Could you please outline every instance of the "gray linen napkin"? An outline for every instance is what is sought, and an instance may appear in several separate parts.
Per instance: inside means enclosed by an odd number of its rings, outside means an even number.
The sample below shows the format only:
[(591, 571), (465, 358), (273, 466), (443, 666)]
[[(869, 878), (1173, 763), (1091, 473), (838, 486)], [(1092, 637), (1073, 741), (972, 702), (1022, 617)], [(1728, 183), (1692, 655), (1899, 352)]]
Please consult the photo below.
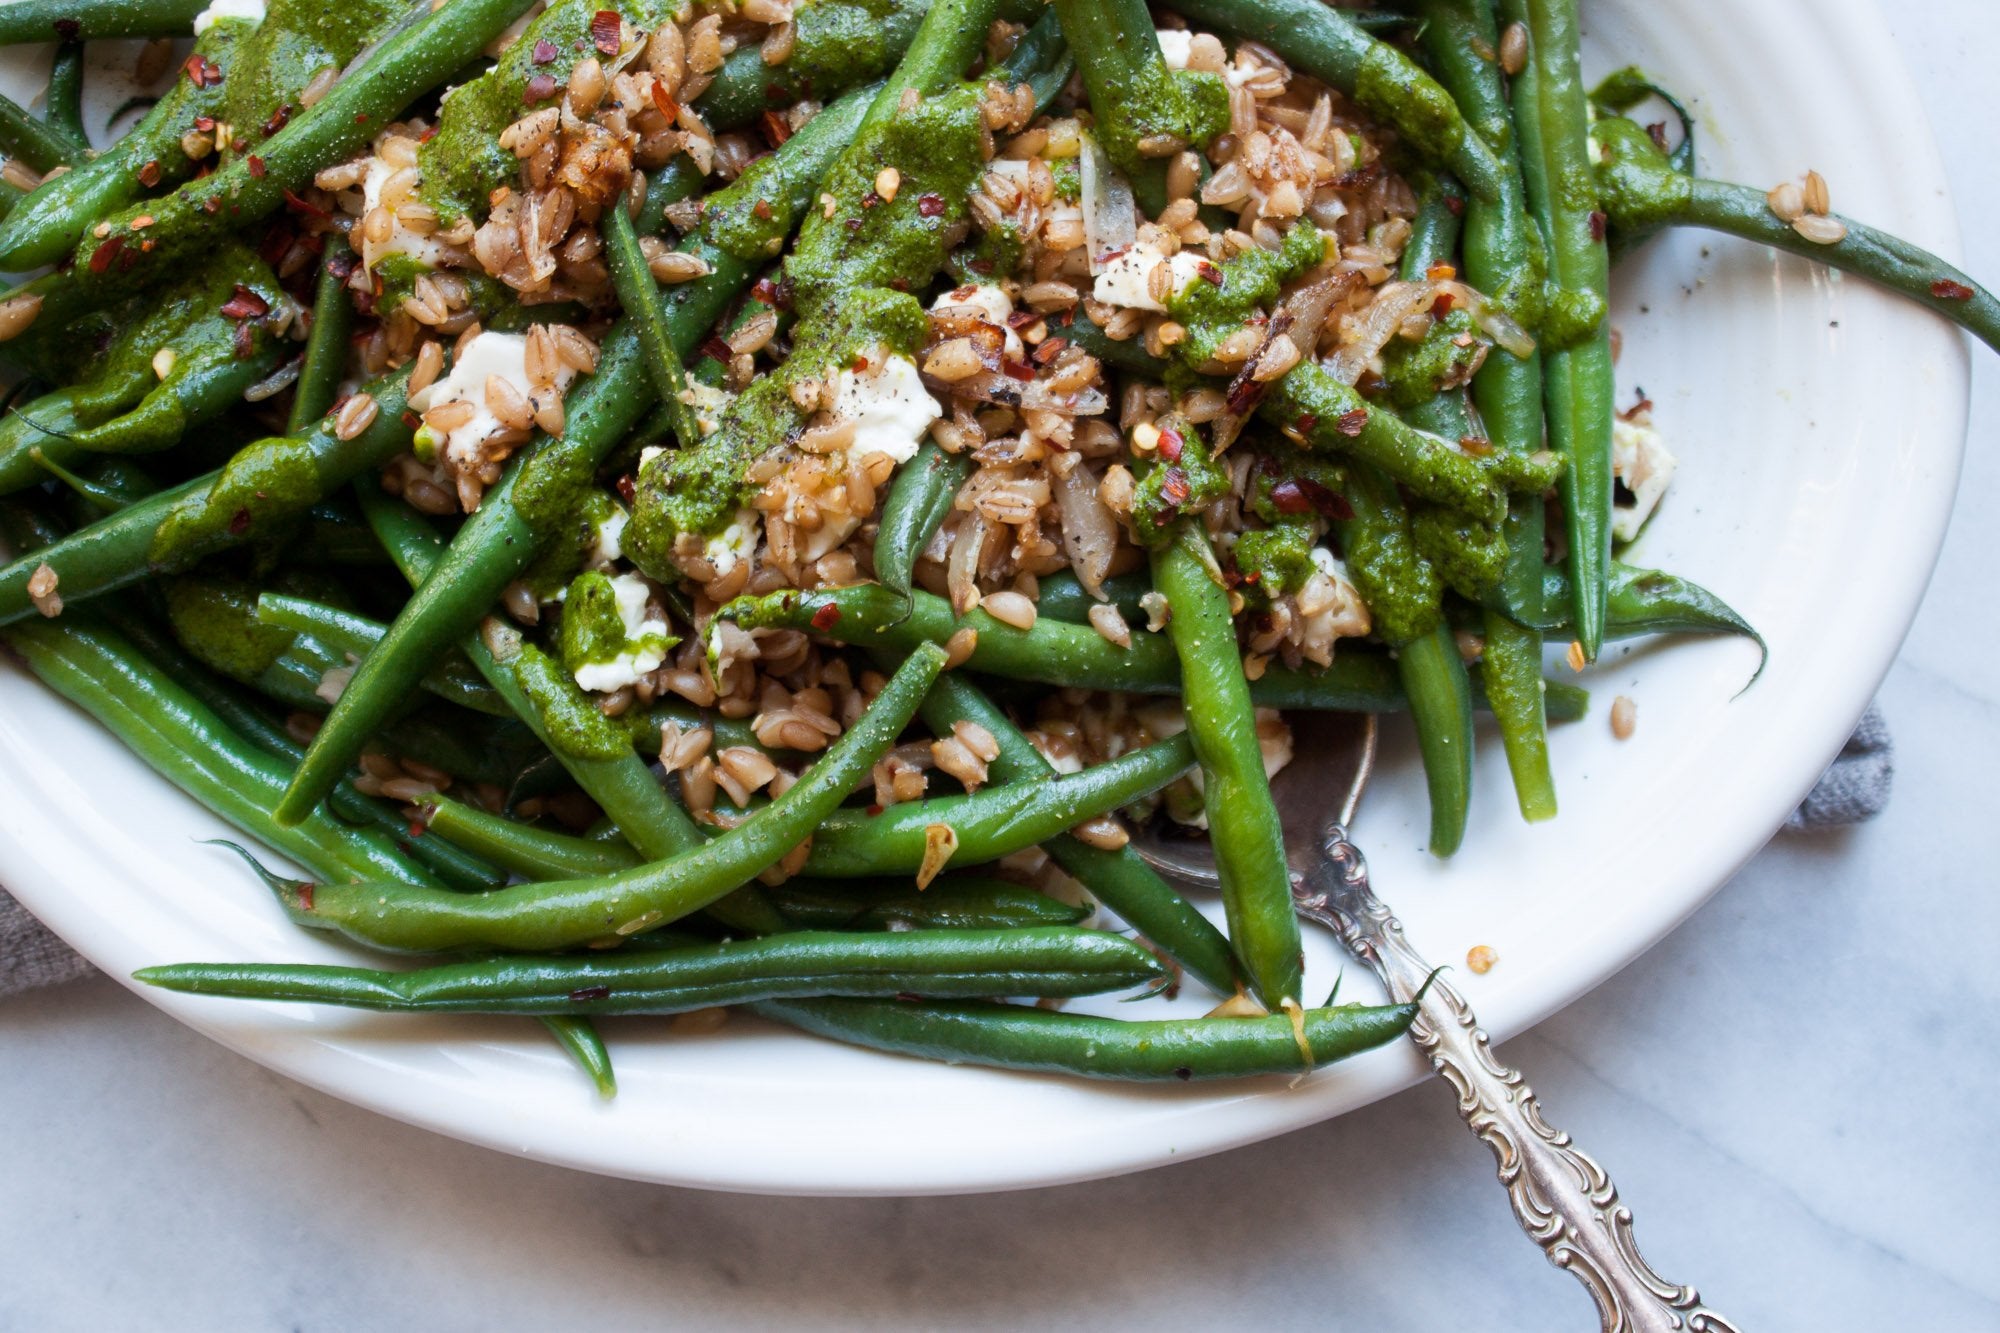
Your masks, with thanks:
[[(1855, 733), (1787, 823), (1787, 831), (1815, 831), (1859, 823), (1877, 816), (1888, 803), (1893, 775), (1893, 747), (1880, 709), (1871, 706)], [(71, 950), (0, 889), (0, 997), (73, 980), (91, 973), (91, 965)]]

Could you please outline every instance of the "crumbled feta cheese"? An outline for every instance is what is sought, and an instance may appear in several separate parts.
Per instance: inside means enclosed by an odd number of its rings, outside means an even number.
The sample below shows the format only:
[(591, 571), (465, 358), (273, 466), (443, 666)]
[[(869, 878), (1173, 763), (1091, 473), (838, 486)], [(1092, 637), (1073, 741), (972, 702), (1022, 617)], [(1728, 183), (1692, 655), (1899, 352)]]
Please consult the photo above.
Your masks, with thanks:
[(622, 534), (629, 522), (629, 514), (623, 507), (614, 504), (610, 512), (594, 526), (593, 545), (588, 558), (591, 565), (597, 568), (607, 568), (623, 557)]
[[(420, 414), (452, 402), (468, 402), (475, 408), (472, 418), (441, 439), (428, 425), (418, 430), (415, 442), (420, 457), (443, 455), (461, 463), (478, 461), (480, 444), (503, 427), (486, 402), (486, 384), (495, 375), (510, 383), (533, 406), (539, 396), (528, 380), (525, 365), (527, 338), (521, 334), (484, 331), (475, 336), (458, 355), (449, 373), (410, 398), (409, 406)], [(562, 366), (557, 372), (556, 392), (564, 392), (576, 373)]]
[(985, 323), (999, 327), (1005, 334), (1005, 354), (1018, 360), (1024, 356), (1024, 344), (1008, 322), (1015, 309), (1013, 302), (1001, 287), (991, 284), (975, 284), (957, 288), (938, 297), (930, 308), (933, 313), (949, 310), (962, 312), (969, 310)]
[(733, 395), (718, 387), (689, 378), (681, 395), (681, 401), (694, 409), (697, 423), (705, 439), (719, 428), (720, 418), (733, 399)]
[[(446, 254), (446, 246), (433, 234), (424, 234), (407, 227), (394, 209), (389, 209), (395, 224), (389, 237), (380, 243), (362, 242), (360, 254), (364, 267), (371, 270), (384, 259), (396, 255), (406, 255), (431, 267), (439, 266)], [(380, 157), (371, 157), (362, 185), (364, 197), (364, 217), (381, 207), (383, 186), (398, 169)], [(407, 202), (416, 202), (415, 195), (406, 196)], [(363, 230), (357, 226), (355, 233), (358, 237)]]
[(1197, 251), (1180, 251), (1169, 257), (1153, 246), (1138, 242), (1109, 261), (1095, 279), (1092, 296), (1100, 303), (1165, 313), (1167, 306), (1151, 296), (1149, 278), (1155, 266), (1163, 262), (1169, 265), (1169, 300), (1196, 279), (1207, 260)]
[(1677, 459), (1665, 446), (1661, 435), (1646, 417), (1628, 421), (1621, 417), (1613, 423), (1613, 474), (1634, 497), (1632, 504), (1614, 504), (1612, 527), (1614, 537), (1622, 543), (1635, 540), (1661, 500), (1677, 469)]
[(200, 37), (220, 19), (240, 19), (259, 25), (265, 17), (265, 6), (262, 0), (212, 0), (207, 8), (195, 17), (192, 30), (194, 35)]
[(1187, 30), (1161, 29), (1155, 33), (1161, 53), (1168, 67), (1175, 70), (1188, 69), (1193, 33)]
[(585, 664), (575, 670), (574, 677), (579, 687), (590, 692), (610, 692), (633, 684), (662, 664), (671, 640), (671, 629), (665, 621), (648, 618), (646, 611), (651, 592), (643, 577), (628, 574), (612, 577), (611, 583), (617, 608), (623, 625), (626, 645), (607, 662)]
[(832, 412), (835, 418), (853, 420), (857, 429), (849, 452), (859, 455), (882, 454), (901, 464), (913, 457), (932, 422), (943, 416), (942, 410), (923, 384), (915, 361), (877, 346), (864, 353), (866, 368), (858, 374), (851, 368), (842, 368), (836, 378)]
[(718, 577), (726, 576), (742, 561), (751, 557), (756, 550), (761, 533), (761, 516), (756, 510), (745, 508), (739, 510), (729, 525), (707, 541), (703, 553)]

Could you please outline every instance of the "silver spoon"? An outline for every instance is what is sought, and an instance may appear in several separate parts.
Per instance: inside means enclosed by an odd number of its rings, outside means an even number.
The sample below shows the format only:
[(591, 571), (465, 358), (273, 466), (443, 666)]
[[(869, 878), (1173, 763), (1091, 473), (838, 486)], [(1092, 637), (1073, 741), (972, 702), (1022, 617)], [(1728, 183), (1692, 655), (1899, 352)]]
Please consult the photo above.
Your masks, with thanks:
[[(1395, 1003), (1417, 1000), (1418, 1012), (1408, 1034), (1456, 1094), (1460, 1117), (1492, 1151), (1518, 1221), (1554, 1265), (1575, 1274), (1595, 1300), (1605, 1333), (1736, 1333), (1734, 1324), (1704, 1307), (1695, 1288), (1666, 1283), (1645, 1263), (1632, 1236), (1632, 1217), (1603, 1168), (1544, 1120), (1536, 1097), (1519, 1072), (1499, 1062), (1466, 999), (1441, 976), (1426, 989), (1434, 970), (1409, 944), (1398, 919), (1370, 888), (1364, 857), (1346, 835), (1376, 757), (1377, 720), (1364, 714), (1293, 714), (1294, 757), (1271, 783), (1285, 833), (1296, 912), (1333, 930), (1351, 955), (1378, 975)], [(1133, 837), (1134, 850), (1167, 877), (1209, 888), (1219, 883), (1207, 839), (1166, 835), (1150, 830)]]

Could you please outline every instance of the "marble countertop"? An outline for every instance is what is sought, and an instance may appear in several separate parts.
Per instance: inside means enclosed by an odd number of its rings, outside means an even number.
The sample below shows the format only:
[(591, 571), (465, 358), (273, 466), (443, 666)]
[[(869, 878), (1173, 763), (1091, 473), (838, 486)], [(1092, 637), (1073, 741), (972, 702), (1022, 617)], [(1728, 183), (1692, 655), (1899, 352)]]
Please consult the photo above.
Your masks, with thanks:
[[(1130, 1178), (999, 1196), (910, 1200), (791, 1200), (717, 1195), (600, 1179), (484, 1151), (379, 1118), (274, 1075), (180, 1026), (103, 979), (0, 1006), (0, 1329), (426, 1327), (439, 1331), (516, 1326), (1328, 1327), (1400, 1330), (1594, 1328), (1582, 1291), (1519, 1237), (1485, 1151), (1462, 1130), (1442, 1087), (1423, 1085), (1341, 1119), (1269, 1143)], [(1992, 553), (1972, 506), (2000, 493), (2000, 362), (1975, 357), (1974, 430), (1959, 517), (1923, 610), (1881, 697), (1899, 746), (1896, 796), (1883, 819), (1847, 834), (1779, 838), (1672, 937), (1607, 984), (1506, 1047), (1561, 1123), (1615, 1172), (1649, 1258), (1749, 1329), (2000, 1329), (2000, 1232), (1987, 1197), (2000, 1178), (2000, 1064), (1987, 1028), (1999, 998), (2000, 896), (1991, 892), (2000, 839), (1986, 782), (2000, 743), (2000, 627), (1988, 587)], [(1971, 271), (2000, 275), (2000, 201), (1991, 120), (1967, 113), (1969, 96), (1990, 86), (1990, 0), (1888, 6), (1904, 56), (1915, 66), (1956, 185)]]

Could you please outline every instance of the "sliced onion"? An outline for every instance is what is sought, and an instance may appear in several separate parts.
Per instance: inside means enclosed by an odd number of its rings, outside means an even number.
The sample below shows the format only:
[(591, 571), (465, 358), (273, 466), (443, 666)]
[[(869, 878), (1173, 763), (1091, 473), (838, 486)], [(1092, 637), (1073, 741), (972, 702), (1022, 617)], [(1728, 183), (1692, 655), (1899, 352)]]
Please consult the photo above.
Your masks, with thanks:
[(1059, 394), (1050, 390), (1043, 380), (1020, 381), (1002, 372), (988, 370), (951, 383), (926, 376), (926, 385), (941, 395), (1011, 408), (1029, 408), (1048, 411), (1067, 416), (1099, 416), (1108, 410), (1109, 402), (1102, 390), (1090, 388), (1071, 394)]
[(1482, 293), (1458, 281), (1448, 281), (1437, 283), (1436, 291), (1451, 296), (1455, 304), (1464, 309), (1491, 341), (1518, 358), (1526, 358), (1534, 353), (1536, 346), (1535, 340), (1501, 308)]
[(1080, 135), (1081, 206), (1089, 271), (1094, 275), (1102, 271), (1106, 256), (1122, 252), (1137, 241), (1137, 209), (1131, 188), (1112, 167), (1103, 149), (1091, 132), (1083, 131)]
[(1372, 361), (1397, 333), (1405, 320), (1435, 301), (1434, 287), (1428, 282), (1392, 282), (1379, 289), (1373, 303), (1367, 308), (1358, 339), (1341, 347), (1327, 363), (1331, 373), (1342, 383), (1351, 386), (1358, 382)]
[(1102, 598), (1102, 585), (1119, 542), (1120, 527), (1098, 494), (1097, 480), (1086, 467), (1079, 464), (1060, 476), (1050, 469), (1055, 497), (1061, 513), (1061, 526), (1066, 553), (1081, 585), (1093, 598)]

